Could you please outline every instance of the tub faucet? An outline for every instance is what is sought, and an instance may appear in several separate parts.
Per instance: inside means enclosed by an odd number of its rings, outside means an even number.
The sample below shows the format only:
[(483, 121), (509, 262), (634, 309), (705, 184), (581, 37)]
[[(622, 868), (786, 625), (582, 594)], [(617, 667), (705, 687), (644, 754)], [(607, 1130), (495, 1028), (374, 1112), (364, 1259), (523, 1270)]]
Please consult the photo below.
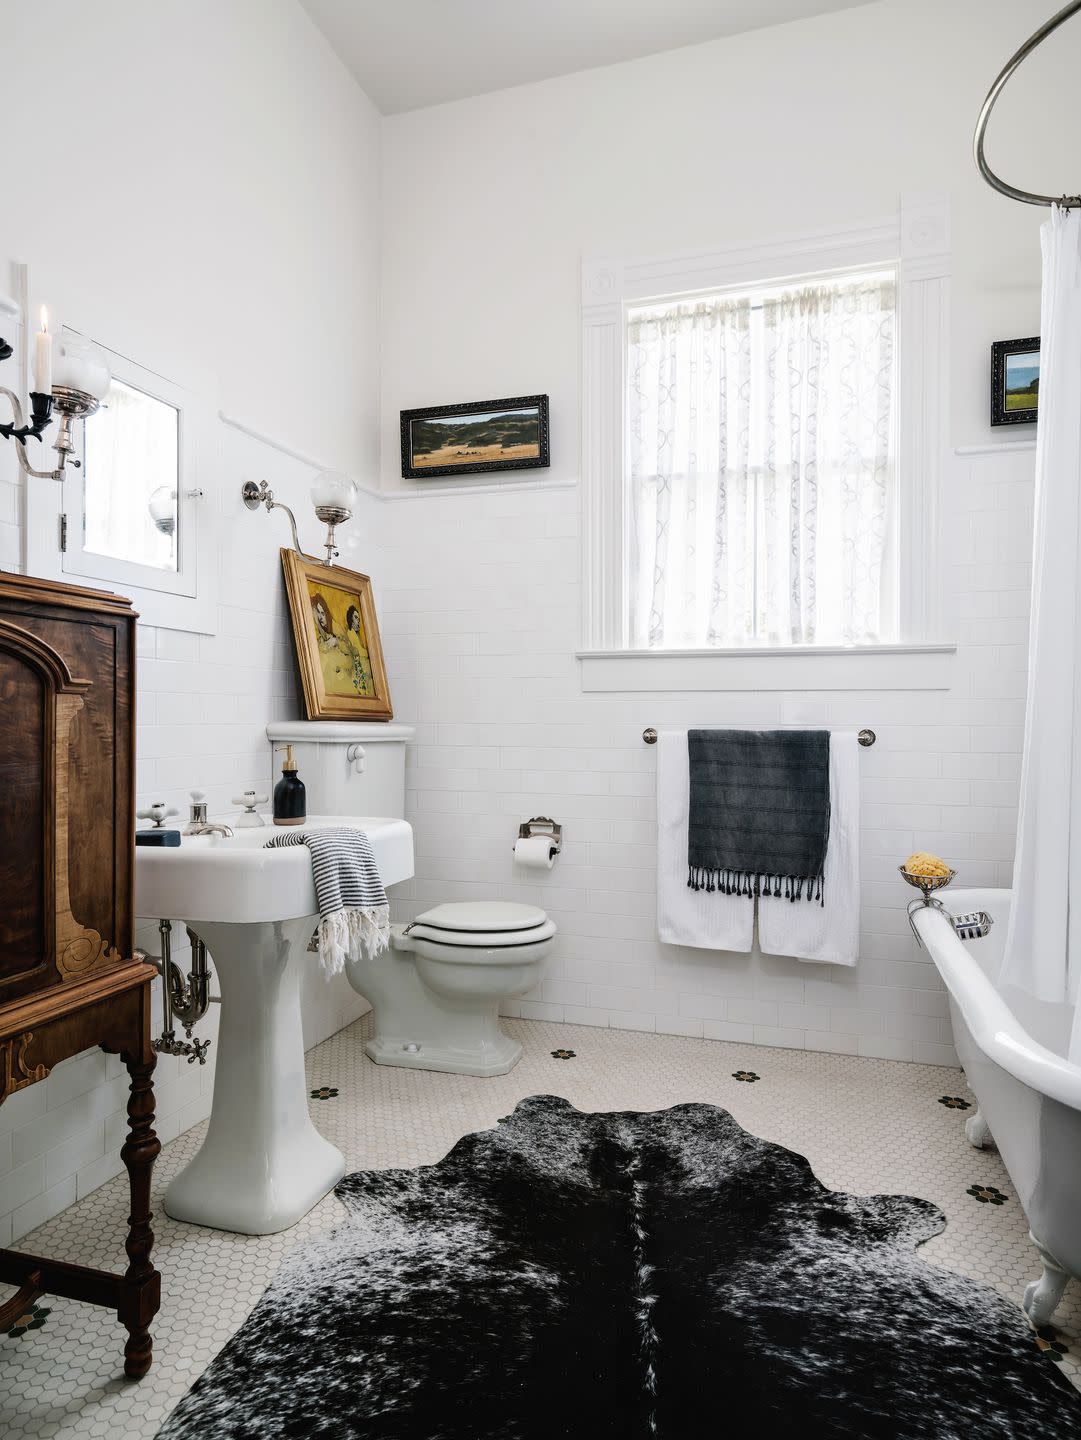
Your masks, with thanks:
[(189, 821), (182, 834), (190, 836), (218, 834), (227, 837), (232, 836), (234, 832), (229, 826), (216, 822), (208, 822), (205, 792), (192, 789), (189, 793), (191, 802)]

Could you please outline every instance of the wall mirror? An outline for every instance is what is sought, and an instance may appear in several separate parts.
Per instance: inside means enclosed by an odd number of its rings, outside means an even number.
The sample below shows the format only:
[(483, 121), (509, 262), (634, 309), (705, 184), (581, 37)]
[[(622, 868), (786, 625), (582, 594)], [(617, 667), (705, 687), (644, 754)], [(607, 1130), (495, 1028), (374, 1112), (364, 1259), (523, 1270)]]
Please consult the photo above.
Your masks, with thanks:
[(114, 376), (94, 423), (84, 430), (82, 481), (83, 548), (86, 554), (127, 561), (174, 573), (180, 569), (182, 508), (179, 495), (183, 481), (180, 446), (180, 410), (174, 405)]
[(207, 397), (93, 340), (110, 370), (111, 383), (98, 411), (76, 426), (76, 458), (80, 464), (69, 468), (61, 485), (39, 483), (28, 489), (28, 566), (36, 573), (120, 591), (132, 598), (145, 624), (212, 634), (216, 626), (216, 569), (213, 549), (215, 509), (207, 476), (208, 448), (215, 431)]

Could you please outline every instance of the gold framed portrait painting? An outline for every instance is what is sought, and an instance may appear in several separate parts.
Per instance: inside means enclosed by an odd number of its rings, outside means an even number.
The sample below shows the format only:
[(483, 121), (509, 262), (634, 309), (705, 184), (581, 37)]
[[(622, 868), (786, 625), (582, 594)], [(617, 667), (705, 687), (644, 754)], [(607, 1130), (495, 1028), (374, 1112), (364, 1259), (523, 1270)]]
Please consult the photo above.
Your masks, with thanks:
[(302, 681), (308, 719), (392, 719), (393, 715), (369, 576), (312, 560), (284, 547), (281, 554), (296, 650)]

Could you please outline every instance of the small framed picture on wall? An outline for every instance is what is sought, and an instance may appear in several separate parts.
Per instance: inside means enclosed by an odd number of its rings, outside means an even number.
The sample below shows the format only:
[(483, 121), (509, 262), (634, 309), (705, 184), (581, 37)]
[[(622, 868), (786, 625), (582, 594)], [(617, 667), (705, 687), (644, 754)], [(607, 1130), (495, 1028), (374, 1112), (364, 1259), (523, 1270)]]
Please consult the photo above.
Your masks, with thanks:
[(548, 395), (534, 395), (401, 411), (400, 420), (402, 477), (414, 479), (544, 468), (549, 466)]
[(992, 351), (991, 421), (992, 426), (1035, 423), (1037, 419), (1040, 372), (1040, 336), (993, 342)]

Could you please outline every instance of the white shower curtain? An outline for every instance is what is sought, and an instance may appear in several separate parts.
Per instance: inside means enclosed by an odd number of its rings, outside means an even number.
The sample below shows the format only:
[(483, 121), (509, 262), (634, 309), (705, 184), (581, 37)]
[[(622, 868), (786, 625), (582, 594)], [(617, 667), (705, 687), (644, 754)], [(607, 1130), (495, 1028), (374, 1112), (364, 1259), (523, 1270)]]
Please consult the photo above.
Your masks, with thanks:
[[(1042, 229), (1043, 270), (1040, 395), (1037, 436), (1035, 540), (1025, 736), (1012, 904), (1002, 978), (1047, 1002), (1078, 1001), (1081, 977), (1081, 591), (1078, 573), (1081, 560), (1081, 214), (1055, 206)], [(1081, 1061), (1081, 1020), (1075, 1019), (1069, 1058)]]

